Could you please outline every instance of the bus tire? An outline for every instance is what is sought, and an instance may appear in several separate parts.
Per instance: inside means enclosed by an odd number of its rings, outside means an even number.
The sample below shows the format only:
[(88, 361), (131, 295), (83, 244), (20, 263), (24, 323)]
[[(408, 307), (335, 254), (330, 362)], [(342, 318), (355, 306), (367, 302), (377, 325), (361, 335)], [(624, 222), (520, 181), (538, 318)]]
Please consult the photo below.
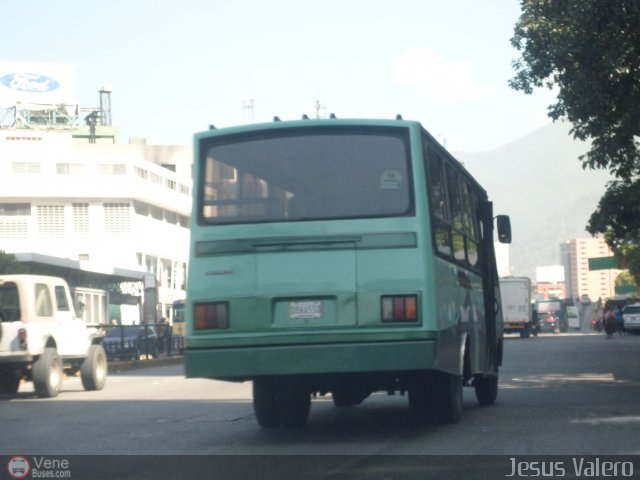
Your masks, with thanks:
[(84, 360), (80, 368), (82, 385), (85, 390), (101, 390), (105, 385), (107, 374), (107, 365), (106, 354), (102, 345), (93, 344), (89, 349), (88, 355)]
[(498, 375), (477, 375), (475, 378), (473, 383), (476, 397), (480, 405), (489, 405), (495, 403), (498, 393)]
[(451, 424), (458, 423), (462, 417), (463, 395), (462, 377), (458, 375), (441, 372), (433, 372), (433, 377), (431, 381), (434, 388), (436, 412), (436, 423), (444, 423)]
[(279, 408), (283, 427), (300, 427), (305, 425), (308, 419), (310, 413), (311, 399), (311, 395), (302, 385), (294, 381), (288, 383), (278, 399)]
[(408, 392), (409, 406), (420, 419), (432, 424), (456, 423), (460, 421), (462, 414), (463, 397), (462, 392), (462, 376), (438, 371), (429, 371), (426, 376), (421, 376), (415, 379)]
[(277, 399), (278, 395), (278, 391), (276, 383), (269, 379), (258, 378), (253, 381), (253, 403), (254, 411), (258, 424), (264, 428), (270, 428), (279, 427), (281, 423), (281, 417)]
[(56, 397), (61, 389), (63, 378), (63, 368), (61, 359), (55, 348), (45, 348), (43, 353), (34, 364), (33, 369), (33, 380), (35, 391), (37, 396), (51, 398)]

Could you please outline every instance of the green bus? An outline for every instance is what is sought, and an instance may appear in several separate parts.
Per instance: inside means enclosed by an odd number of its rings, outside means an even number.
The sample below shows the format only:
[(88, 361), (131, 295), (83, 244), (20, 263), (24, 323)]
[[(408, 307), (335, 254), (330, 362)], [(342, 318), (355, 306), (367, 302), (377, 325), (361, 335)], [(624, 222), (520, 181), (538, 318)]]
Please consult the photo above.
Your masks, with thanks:
[(502, 362), (503, 340), (499, 287), (494, 248), (494, 219), (499, 241), (509, 243), (512, 235), (508, 216), (494, 216), (485, 190), (418, 122), (401, 120), (353, 120), (329, 118), (250, 125), (208, 131), (195, 135), (194, 196), (186, 308), (187, 337), (185, 357), (185, 376), (253, 383), (253, 408), (260, 427), (303, 426), (309, 418), (311, 398), (330, 394), (336, 407), (356, 406), (374, 392), (407, 393), (409, 406), (424, 422), (456, 423), (462, 415), (462, 386), (472, 386), (480, 404), (493, 404), (498, 392), (498, 369)]

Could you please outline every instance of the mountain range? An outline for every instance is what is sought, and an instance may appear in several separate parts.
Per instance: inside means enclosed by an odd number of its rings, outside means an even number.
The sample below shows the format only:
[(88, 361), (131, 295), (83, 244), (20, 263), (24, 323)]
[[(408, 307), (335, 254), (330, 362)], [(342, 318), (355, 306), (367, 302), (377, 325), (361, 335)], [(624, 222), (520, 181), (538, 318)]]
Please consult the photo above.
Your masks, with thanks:
[(591, 214), (595, 210), (608, 182), (613, 178), (607, 171), (584, 170), (579, 157), (590, 149), (590, 143), (575, 140), (569, 132), (571, 127), (569, 123), (552, 123), (514, 141), (493, 150), (479, 153), (452, 152), (487, 191), (494, 204), (494, 214), (508, 214), (511, 218), (513, 237), (509, 255), (510, 271), (512, 275), (523, 275), (535, 279), (535, 267), (560, 264), (560, 245), (572, 239), (590, 237), (585, 228)]

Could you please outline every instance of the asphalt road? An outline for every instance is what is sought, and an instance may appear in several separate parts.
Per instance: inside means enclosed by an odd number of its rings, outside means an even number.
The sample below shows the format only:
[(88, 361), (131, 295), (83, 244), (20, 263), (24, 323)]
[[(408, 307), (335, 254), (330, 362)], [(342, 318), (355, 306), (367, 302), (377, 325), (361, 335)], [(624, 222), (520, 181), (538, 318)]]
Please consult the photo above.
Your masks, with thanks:
[(84, 392), (78, 378), (66, 378), (62, 393), (55, 399), (36, 399), (31, 384), (23, 384), (18, 395), (0, 397), (0, 455), (173, 454), (334, 455), (478, 455), (497, 454), (516, 455), (561, 454), (571, 455), (640, 454), (640, 336), (632, 335), (607, 339), (601, 334), (553, 334), (526, 339), (507, 337), (498, 401), (491, 407), (478, 407), (472, 389), (465, 389), (463, 419), (458, 425), (428, 426), (416, 424), (408, 409), (406, 397), (377, 394), (368, 399), (360, 407), (337, 409), (329, 397), (314, 400), (308, 425), (302, 429), (261, 430), (256, 423), (252, 411), (250, 383), (234, 384), (201, 379), (184, 379), (181, 364), (111, 373), (104, 391)]

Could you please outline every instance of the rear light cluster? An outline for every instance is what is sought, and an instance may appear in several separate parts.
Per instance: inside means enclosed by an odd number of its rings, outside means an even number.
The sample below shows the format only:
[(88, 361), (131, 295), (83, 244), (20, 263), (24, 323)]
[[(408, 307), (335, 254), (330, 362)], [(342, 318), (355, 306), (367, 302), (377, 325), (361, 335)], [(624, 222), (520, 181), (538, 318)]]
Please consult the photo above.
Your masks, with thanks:
[(391, 295), (389, 296), (381, 296), (382, 322), (415, 322), (418, 320), (417, 303), (417, 295)]
[(212, 302), (210, 303), (203, 303), (195, 304), (194, 308), (195, 330), (226, 329), (229, 327), (229, 311), (228, 302)]

